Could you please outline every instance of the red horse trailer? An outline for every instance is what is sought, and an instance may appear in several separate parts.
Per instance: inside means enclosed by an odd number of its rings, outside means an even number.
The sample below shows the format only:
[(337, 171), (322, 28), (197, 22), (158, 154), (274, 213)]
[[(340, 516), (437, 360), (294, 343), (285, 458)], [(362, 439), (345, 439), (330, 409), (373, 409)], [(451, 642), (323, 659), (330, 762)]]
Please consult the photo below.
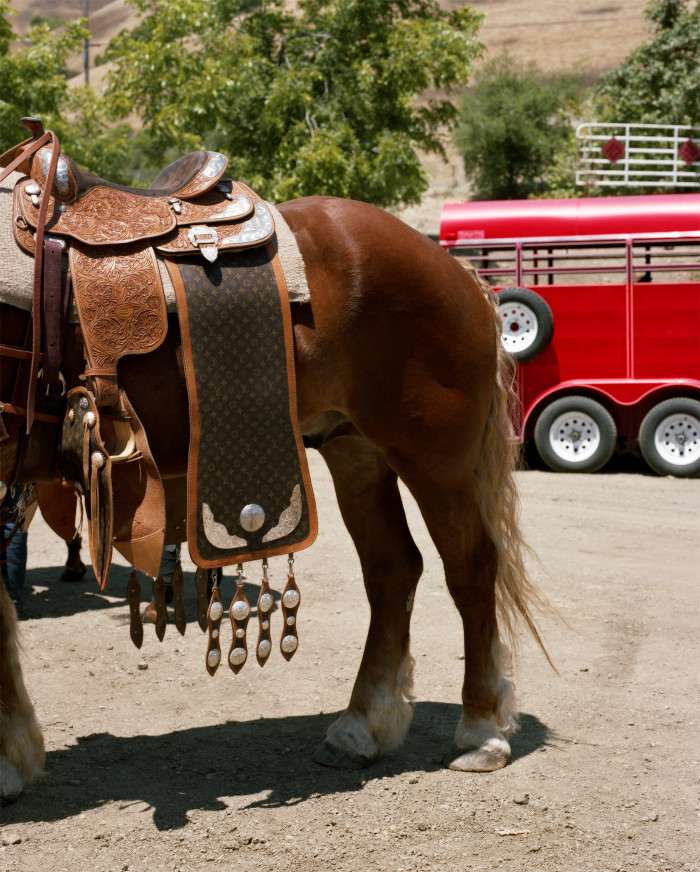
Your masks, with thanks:
[(441, 219), (440, 244), (458, 257), (466, 257), (498, 293), (504, 344), (517, 363), (520, 403), (519, 438), (533, 437), (539, 453), (550, 468), (561, 471), (596, 471), (617, 451), (638, 451), (657, 473), (686, 477), (700, 475), (700, 194), (682, 194), (555, 200), (468, 202), (444, 206)]

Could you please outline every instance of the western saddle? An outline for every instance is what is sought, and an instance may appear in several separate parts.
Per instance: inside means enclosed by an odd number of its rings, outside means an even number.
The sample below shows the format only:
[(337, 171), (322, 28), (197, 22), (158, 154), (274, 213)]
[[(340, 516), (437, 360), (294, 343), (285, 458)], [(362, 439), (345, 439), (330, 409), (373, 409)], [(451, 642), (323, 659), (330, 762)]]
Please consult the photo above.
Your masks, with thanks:
[[(224, 178), (228, 158), (214, 151), (197, 151), (180, 158), (160, 173), (148, 190), (118, 185), (84, 170), (60, 151), (58, 139), (35, 118), (22, 118), (32, 136), (0, 156), (0, 181), (15, 170), (25, 175), (13, 188), (14, 235), (19, 246), (35, 258), (32, 320), (22, 362), (25, 371), (27, 434), (34, 420), (37, 383), (57, 398), (65, 388), (59, 368), (71, 285), (81, 327), (86, 357), (85, 386), (70, 390), (61, 441), (65, 464), (72, 467), (70, 476), (91, 498), (90, 524), (92, 561), (102, 587), (106, 584), (113, 543), (137, 567), (153, 576), (158, 573), (165, 523), (163, 487), (138, 418), (117, 382), (117, 366), (122, 355), (150, 353), (164, 341), (168, 329), (164, 290), (158, 255), (168, 258), (199, 253), (212, 264), (220, 252), (262, 245), (274, 234), (274, 219), (266, 203), (244, 184)], [(25, 414), (19, 405), (4, 409)]]

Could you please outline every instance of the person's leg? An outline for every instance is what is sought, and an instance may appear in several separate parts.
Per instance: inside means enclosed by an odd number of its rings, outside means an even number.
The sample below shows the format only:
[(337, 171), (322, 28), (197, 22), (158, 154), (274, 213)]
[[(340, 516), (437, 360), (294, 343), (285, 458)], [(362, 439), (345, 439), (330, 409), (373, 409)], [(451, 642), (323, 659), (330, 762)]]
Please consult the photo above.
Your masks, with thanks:
[[(162, 554), (160, 573), (165, 583), (165, 600), (166, 604), (171, 604), (173, 599), (172, 584), (173, 574), (179, 558), (179, 546), (178, 544), (164, 546)], [(157, 612), (155, 598), (152, 598), (146, 607), (143, 617), (145, 622), (152, 623), (156, 623)]]
[[(20, 525), (16, 530), (10, 543), (0, 558), (0, 566), (3, 580), (9, 595), (20, 617), (22, 617), (24, 609), (28, 534)], [(17, 487), (9, 491), (2, 505), (2, 509), (12, 509), (17, 503), (21, 494), (21, 488)], [(0, 550), (8, 542), (14, 528), (14, 520), (0, 526)]]

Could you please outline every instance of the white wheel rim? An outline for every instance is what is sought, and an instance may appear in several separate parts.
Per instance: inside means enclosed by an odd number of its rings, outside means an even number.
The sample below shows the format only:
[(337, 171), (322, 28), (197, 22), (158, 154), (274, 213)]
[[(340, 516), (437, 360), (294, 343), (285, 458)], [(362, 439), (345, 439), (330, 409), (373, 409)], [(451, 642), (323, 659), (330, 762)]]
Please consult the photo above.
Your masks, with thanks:
[(600, 429), (594, 419), (586, 413), (576, 410), (571, 410), (557, 417), (550, 427), (549, 434), (550, 446), (557, 457), (570, 463), (581, 463), (591, 458), (599, 447), (601, 443)]
[(499, 304), (498, 311), (502, 326), (502, 341), (507, 351), (511, 353), (524, 351), (530, 348), (536, 340), (538, 333), (538, 321), (535, 312), (528, 306), (519, 302)]
[(668, 416), (661, 421), (654, 432), (654, 445), (659, 456), (665, 461), (676, 466), (686, 466), (695, 462), (700, 456), (700, 420), (689, 413), (678, 412)]

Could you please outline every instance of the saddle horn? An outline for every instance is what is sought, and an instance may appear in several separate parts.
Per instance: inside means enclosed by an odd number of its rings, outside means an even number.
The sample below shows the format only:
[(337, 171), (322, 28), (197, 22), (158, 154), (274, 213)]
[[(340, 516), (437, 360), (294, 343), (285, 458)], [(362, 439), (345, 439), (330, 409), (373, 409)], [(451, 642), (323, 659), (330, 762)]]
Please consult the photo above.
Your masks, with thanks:
[(33, 142), (39, 139), (44, 135), (45, 131), (41, 119), (34, 117), (22, 117), (19, 122), (28, 129), (32, 135)]

